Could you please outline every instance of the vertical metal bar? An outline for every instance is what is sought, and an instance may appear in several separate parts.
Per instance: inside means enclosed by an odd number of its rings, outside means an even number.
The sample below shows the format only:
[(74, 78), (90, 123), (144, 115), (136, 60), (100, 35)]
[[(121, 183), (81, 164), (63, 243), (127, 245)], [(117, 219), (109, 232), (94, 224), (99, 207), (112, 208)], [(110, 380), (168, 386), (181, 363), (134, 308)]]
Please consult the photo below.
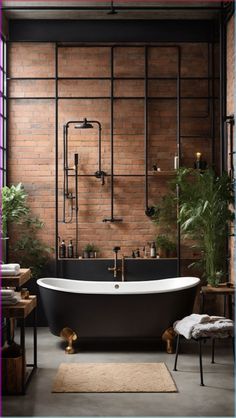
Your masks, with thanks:
[(211, 358), (211, 363), (214, 364), (215, 363), (214, 359), (215, 349), (215, 338), (212, 338), (212, 343)]
[(22, 362), (21, 379), (21, 384), (22, 394), (26, 393), (25, 392), (25, 320), (24, 318), (20, 320), (20, 344), (22, 351)]
[(100, 173), (102, 169), (101, 166), (101, 128), (102, 130), (101, 125), (98, 121), (97, 124), (98, 122), (99, 136), (98, 152), (99, 156), (98, 154), (98, 169)]
[(149, 187), (148, 180), (148, 48), (149, 47), (145, 46), (145, 88), (144, 109), (144, 147), (145, 167), (145, 211), (148, 216), (149, 211), (149, 207), (148, 200), (149, 194), (148, 185)]
[[(9, 73), (9, 51), (8, 44), (5, 39), (6, 57), (6, 63), (4, 58), (4, 62), (6, 74), (5, 76), (6, 78), (6, 116), (6, 138), (5, 136), (6, 142), (5, 160), (6, 168), (6, 184), (7, 186), (9, 181), (8, 164), (9, 144), (9, 103), (10, 101), (8, 100), (9, 96), (9, 85), (8, 81)], [(9, 256), (9, 240), (6, 240), (5, 247), (5, 253), (6, 263), (8, 262)]]
[(33, 362), (34, 368), (37, 368), (37, 305), (34, 310), (33, 317), (33, 347), (34, 353)]
[(220, 173), (222, 173), (225, 168), (225, 137), (224, 122), (226, 114), (225, 113), (225, 87), (226, 89), (225, 82), (226, 84), (225, 75), (225, 67), (226, 63), (225, 56), (225, 46), (226, 39), (225, 35), (224, 12), (223, 4), (221, 1), (220, 24), (220, 79)]
[(211, 47), (211, 81), (212, 81), (211, 85), (212, 89), (211, 94), (212, 98), (211, 103), (211, 137), (212, 141), (211, 146), (211, 157), (212, 167), (215, 168), (215, 55), (214, 57), (215, 51), (215, 46), (214, 42), (212, 42)]
[(75, 257), (78, 258), (78, 209), (79, 211), (78, 206), (78, 156), (76, 160), (76, 153), (75, 156), (75, 220), (76, 226), (75, 224), (76, 229), (76, 233), (75, 252)]
[[(177, 83), (176, 87), (177, 93), (177, 112), (176, 116), (177, 134), (177, 152), (179, 164), (179, 168), (181, 165), (181, 98), (180, 100), (181, 94), (181, 78), (180, 80), (181, 74), (181, 53), (180, 48), (179, 46), (177, 50), (178, 52), (178, 58), (177, 79)], [(181, 274), (181, 232), (180, 225), (181, 224), (177, 223), (177, 275), (180, 276)], [(176, 187), (177, 201), (179, 202), (180, 194), (180, 190), (178, 184)], [(177, 216), (178, 218), (179, 210), (179, 204), (178, 202), (177, 204)]]
[(66, 125), (64, 125), (63, 130), (63, 166), (63, 222), (65, 222), (65, 209), (66, 191), (66, 178), (68, 178), (66, 167), (66, 162), (65, 164), (66, 158)]
[(203, 378), (203, 374), (202, 359), (202, 341), (200, 337), (199, 342), (199, 357), (200, 373), (200, 385), (203, 386), (204, 386)]
[(3, 37), (1, 37), (2, 49), (2, 53), (1, 62), (3, 69), (1, 77), (2, 79), (2, 96), (3, 94), (2, 101), (2, 107), (1, 111), (3, 115), (2, 122), (3, 124), (2, 129), (2, 133), (1, 144), (3, 149), (2, 150), (2, 169), (3, 167), (2, 174), (3, 178), (2, 179), (2, 183), (4, 186), (4, 176), (5, 158), (6, 158), (5, 153), (5, 148), (4, 144), (5, 140), (5, 122), (4, 120), (6, 108), (5, 110), (5, 73), (4, 75), (5, 67), (5, 43)]
[(179, 353), (180, 341), (180, 334), (178, 334), (177, 337), (176, 350), (175, 361), (173, 371), (177, 371), (177, 362)]
[(55, 271), (57, 277), (58, 271), (58, 45), (59, 44), (55, 43), (55, 207), (56, 211), (55, 216)]
[(114, 142), (113, 138), (114, 132), (114, 48), (115, 47), (111, 46), (111, 92), (110, 96), (111, 104), (110, 125), (110, 143), (111, 151), (110, 149), (111, 169), (111, 175), (110, 179), (111, 185), (110, 184), (111, 190), (111, 221), (113, 221), (114, 217), (114, 148)]

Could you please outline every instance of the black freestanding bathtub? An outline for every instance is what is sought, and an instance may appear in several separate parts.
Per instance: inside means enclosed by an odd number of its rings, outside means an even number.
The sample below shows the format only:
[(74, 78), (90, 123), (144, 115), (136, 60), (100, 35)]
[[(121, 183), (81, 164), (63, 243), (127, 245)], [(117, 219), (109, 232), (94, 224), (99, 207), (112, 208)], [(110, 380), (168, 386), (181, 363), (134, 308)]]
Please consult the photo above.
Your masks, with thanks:
[(172, 326), (174, 321), (192, 313), (196, 290), (200, 280), (194, 277), (179, 277), (169, 279), (135, 282), (105, 282), (85, 281), (50, 278), (42, 278), (37, 281), (50, 330), (53, 334), (58, 336), (64, 327), (68, 327), (74, 330), (81, 339), (154, 339), (160, 337), (167, 328)]

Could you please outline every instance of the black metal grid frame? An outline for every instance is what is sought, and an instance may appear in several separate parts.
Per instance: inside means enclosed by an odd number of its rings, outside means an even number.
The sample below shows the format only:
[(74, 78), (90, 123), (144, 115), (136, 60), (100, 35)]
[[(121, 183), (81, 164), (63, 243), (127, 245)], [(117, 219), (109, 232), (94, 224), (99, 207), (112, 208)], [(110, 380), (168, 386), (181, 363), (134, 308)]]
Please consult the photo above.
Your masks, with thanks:
[[(40, 77), (30, 78), (32, 80), (55, 80), (55, 96), (51, 97), (7, 97), (7, 99), (39, 100), (48, 99), (55, 100), (55, 189), (55, 202), (56, 206), (55, 231), (56, 273), (58, 269), (58, 180), (58, 101), (64, 99), (68, 100), (83, 99), (83, 97), (60, 97), (58, 94), (58, 81), (67, 79), (74, 80), (78, 79), (77, 77), (58, 77), (58, 48), (61, 46), (80, 46), (79, 44), (74, 45), (70, 43), (60, 43), (53, 41), (29, 41), (37, 43), (39, 42), (50, 43), (54, 43), (55, 47), (55, 77)], [(219, 15), (219, 19), (214, 26), (220, 28), (220, 74), (219, 78), (220, 84), (220, 113), (221, 133), (220, 142), (222, 157), (221, 170), (225, 169), (226, 160), (225, 131), (223, 127), (225, 115), (225, 94), (226, 90), (225, 69), (224, 65), (226, 56), (226, 24), (234, 12), (234, 5), (222, 2)], [(214, 81), (218, 79), (214, 73), (214, 52), (215, 42), (211, 41), (211, 57), (210, 76), (200, 78), (206, 79), (210, 82), (212, 87), (211, 96), (203, 97), (209, 101), (209, 109), (211, 116), (212, 157), (214, 160), (215, 148), (215, 124), (214, 120), (216, 95), (215, 97)], [(181, 156), (180, 150), (181, 144), (181, 139), (185, 137), (181, 135), (180, 128), (181, 114), (180, 116), (181, 104), (181, 100), (185, 97), (180, 97), (181, 79), (199, 79), (199, 77), (187, 77), (183, 78), (179, 77), (177, 83), (177, 96), (171, 99), (178, 101), (177, 110), (177, 123), (178, 129), (177, 142), (177, 146), (179, 157)], [(180, 273), (180, 231), (178, 231), (178, 273)], [(153, 97), (147, 100), (171, 100), (170, 97), (157, 98)], [(144, 174), (128, 175), (129, 176), (145, 177), (147, 180), (146, 169)], [(142, 77), (127, 78), (122, 77), (123, 80), (128, 79), (146, 79)], [(19, 77), (14, 79), (21, 80), (29, 80), (29, 78)], [(128, 45), (123, 43), (117, 46), (132, 46), (135, 44)], [(96, 43), (86, 45), (88, 47), (95, 47)], [(101, 99), (101, 97), (89, 97), (89, 99)], [(149, 79), (164, 79), (161, 77), (153, 77)], [(143, 97), (135, 97), (135, 99), (143, 99)], [(123, 98), (121, 99), (131, 99), (131, 97)], [(113, 172), (112, 179), (116, 176)], [(145, 47), (145, 43), (139, 46)], [(99, 48), (104, 45), (98, 44)], [(100, 79), (111, 79), (106, 77)], [(86, 46), (83, 42), (81, 46)], [(120, 98), (115, 96), (115, 100)], [(201, 98), (193, 97), (197, 100)], [(83, 176), (91, 176), (89, 175), (80, 175)], [(111, 46), (109, 44), (103, 46)], [(79, 79), (87, 79), (83, 77)], [(185, 98), (190, 100), (190, 97)], [(152, 44), (149, 46), (156, 46)], [(111, 140), (113, 139), (111, 133)], [(11, 42), (17, 42), (16, 40)], [(170, 77), (168, 79), (174, 79)], [(84, 97), (86, 100), (88, 97)], [(103, 97), (107, 99), (108, 97)], [(126, 177), (127, 175), (122, 175)]]
[[(8, 78), (8, 82), (16, 80), (55, 80), (55, 96), (41, 97), (9, 97), (10, 100), (55, 100), (55, 182), (56, 204), (56, 217), (55, 228), (56, 232), (55, 243), (56, 260), (58, 260), (58, 229), (59, 219), (58, 212), (59, 208), (58, 199), (58, 122), (59, 111), (58, 108), (59, 100), (78, 100), (89, 99), (93, 100), (100, 99), (110, 99), (110, 109), (111, 113), (110, 120), (111, 166), (111, 170), (110, 174), (105, 174), (110, 177), (111, 189), (111, 217), (104, 220), (112, 222), (121, 221), (123, 219), (114, 217), (114, 177), (144, 177), (145, 209), (146, 213), (150, 215), (152, 208), (149, 208), (148, 200), (149, 196), (148, 173), (148, 105), (150, 100), (175, 100), (177, 105), (176, 119), (177, 135), (177, 153), (181, 164), (181, 142), (182, 138), (190, 138), (192, 135), (181, 135), (181, 100), (202, 100), (204, 99), (208, 101), (208, 111), (206, 117), (210, 116), (211, 124), (212, 161), (214, 165), (215, 132), (214, 123), (214, 103), (217, 98), (214, 92), (214, 82), (219, 79), (214, 75), (214, 43), (208, 43), (208, 51), (212, 51), (208, 55), (208, 77), (181, 77), (180, 71), (181, 67), (181, 48), (177, 45), (166, 45), (120, 44), (112, 45), (90, 44), (81, 46), (89, 48), (94, 46), (107, 48), (110, 47), (111, 51), (111, 77), (59, 77), (58, 72), (58, 51), (60, 47), (64, 48), (68, 46), (64, 43), (55, 43), (55, 77), (16, 77)], [(145, 170), (145, 174), (114, 174), (114, 128), (113, 124), (114, 114), (114, 101), (119, 99), (126, 100), (144, 100), (144, 142)], [(145, 52), (145, 77), (114, 77), (114, 50), (116, 47), (129, 48), (133, 46), (143, 48)], [(59, 96), (58, 91), (59, 80), (91, 80), (111, 80), (111, 91), (110, 96), (88, 97), (81, 96), (71, 97)], [(177, 73), (176, 77), (148, 77), (148, 47), (166, 48), (165, 47), (176, 49), (178, 58), (177, 61)], [(145, 92), (144, 96), (136, 96), (122, 97), (114, 96), (114, 80), (144, 80), (145, 86)], [(148, 80), (172, 80), (176, 81), (176, 95), (171, 97), (148, 96)], [(198, 80), (208, 80), (208, 96), (181, 96), (181, 80)], [(181, 240), (179, 227), (178, 225), (177, 239), (178, 274), (180, 274), (180, 259), (181, 261), (180, 246)], [(77, 174), (78, 177), (94, 176), (94, 174)], [(75, 48), (81, 45), (69, 45), (68, 47), (74, 46)], [(210, 82), (211, 84), (211, 95), (210, 92)]]

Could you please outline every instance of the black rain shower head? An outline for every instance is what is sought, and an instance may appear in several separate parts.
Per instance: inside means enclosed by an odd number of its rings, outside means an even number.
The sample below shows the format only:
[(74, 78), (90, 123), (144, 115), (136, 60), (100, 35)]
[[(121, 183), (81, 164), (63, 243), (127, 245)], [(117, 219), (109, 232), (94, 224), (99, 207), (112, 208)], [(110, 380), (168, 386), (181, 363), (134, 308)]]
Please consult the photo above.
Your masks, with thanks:
[(83, 122), (82, 122), (77, 125), (75, 125), (75, 129), (89, 129), (93, 128), (93, 125), (92, 124), (88, 122), (86, 118), (84, 118)]

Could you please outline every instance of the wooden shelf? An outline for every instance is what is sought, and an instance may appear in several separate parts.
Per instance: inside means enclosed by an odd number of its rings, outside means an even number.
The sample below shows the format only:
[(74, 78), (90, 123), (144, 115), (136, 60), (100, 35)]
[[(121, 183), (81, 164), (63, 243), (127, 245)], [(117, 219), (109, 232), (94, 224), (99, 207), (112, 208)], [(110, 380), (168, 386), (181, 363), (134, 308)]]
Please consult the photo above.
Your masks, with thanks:
[(10, 318), (21, 319), (25, 318), (36, 308), (37, 304), (37, 296), (33, 295), (28, 298), (30, 299), (22, 299), (21, 301), (14, 305), (3, 305), (2, 308), (2, 316), (5, 318)]
[(155, 176), (159, 177), (157, 176), (164, 177), (172, 177), (176, 176), (176, 171), (174, 170), (166, 171), (162, 170), (164, 171), (148, 171), (148, 176)]
[(2, 276), (1, 281), (1, 285), (4, 287), (19, 287), (26, 283), (31, 277), (31, 270), (28, 268), (24, 268), (26, 269), (21, 268), (20, 270), (20, 274), (16, 276)]
[(235, 287), (227, 287), (226, 284), (219, 284), (219, 286), (218, 287), (206, 286), (202, 286), (201, 289), (202, 293), (205, 294), (210, 294), (233, 295), (235, 292)]

